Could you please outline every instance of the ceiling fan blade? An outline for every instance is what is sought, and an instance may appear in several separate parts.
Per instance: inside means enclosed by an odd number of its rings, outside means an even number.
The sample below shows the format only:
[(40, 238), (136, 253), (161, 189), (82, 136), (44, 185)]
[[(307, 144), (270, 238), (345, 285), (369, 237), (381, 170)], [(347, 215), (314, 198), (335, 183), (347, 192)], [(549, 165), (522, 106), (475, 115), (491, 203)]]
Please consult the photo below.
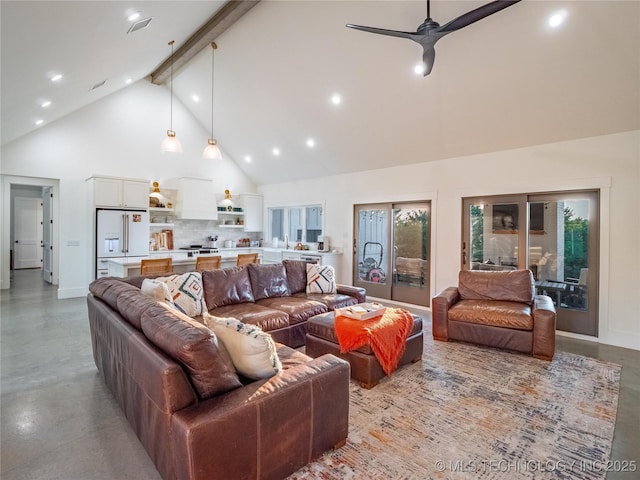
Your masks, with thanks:
[(371, 33), (397, 37), (410, 39), (415, 41), (419, 41), (415, 38), (421, 35), (416, 32), (406, 32), (379, 28), (363, 26), (351, 24), (345, 25), (350, 28), (367, 32)]
[(424, 69), (423, 76), (426, 76), (430, 74), (434, 64), (435, 60), (435, 50), (433, 45), (429, 46), (423, 46), (424, 50), (423, 55), (423, 59)]
[(466, 13), (445, 24), (437, 30), (441, 33), (449, 33), (467, 26), (495, 13), (512, 5), (521, 1), (522, 0), (496, 0)]

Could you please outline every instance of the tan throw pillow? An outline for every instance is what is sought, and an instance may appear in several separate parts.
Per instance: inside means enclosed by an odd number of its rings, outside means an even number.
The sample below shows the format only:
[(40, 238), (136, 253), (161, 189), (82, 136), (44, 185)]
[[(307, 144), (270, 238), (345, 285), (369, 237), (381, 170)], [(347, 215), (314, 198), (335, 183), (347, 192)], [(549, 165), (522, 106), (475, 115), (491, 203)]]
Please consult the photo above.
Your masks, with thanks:
[(167, 284), (160, 280), (156, 279), (144, 279), (141, 286), (141, 291), (144, 296), (150, 297), (160, 302), (164, 302), (170, 305), (174, 306), (173, 300)]
[(159, 277), (156, 279), (165, 283), (169, 290), (171, 298), (176, 309), (190, 317), (195, 317), (203, 314), (207, 309), (203, 295), (202, 278), (200, 272), (189, 272), (182, 274), (176, 274), (165, 277)]
[(204, 322), (216, 335), (226, 348), (237, 371), (248, 378), (255, 379), (268, 378), (282, 371), (282, 365), (278, 357), (275, 344), (271, 336), (256, 326), (243, 323), (236, 319), (232, 318), (215, 317), (205, 312), (203, 316)]

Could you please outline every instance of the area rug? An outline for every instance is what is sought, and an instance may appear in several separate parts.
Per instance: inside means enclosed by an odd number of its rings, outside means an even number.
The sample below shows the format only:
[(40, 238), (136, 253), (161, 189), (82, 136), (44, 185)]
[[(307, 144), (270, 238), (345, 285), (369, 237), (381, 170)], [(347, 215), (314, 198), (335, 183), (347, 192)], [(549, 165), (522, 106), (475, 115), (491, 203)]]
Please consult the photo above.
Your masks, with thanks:
[(519, 479), (603, 479), (606, 475), (606, 463), (610, 455), (616, 417), (621, 366), (565, 352), (557, 352), (552, 362), (541, 361), (528, 356), (459, 343), (435, 342), (426, 334), (423, 361), (403, 367), (372, 389), (366, 390), (351, 381), (349, 433), (347, 444), (338, 450), (329, 452), (291, 476), (289, 480), (316, 479)]

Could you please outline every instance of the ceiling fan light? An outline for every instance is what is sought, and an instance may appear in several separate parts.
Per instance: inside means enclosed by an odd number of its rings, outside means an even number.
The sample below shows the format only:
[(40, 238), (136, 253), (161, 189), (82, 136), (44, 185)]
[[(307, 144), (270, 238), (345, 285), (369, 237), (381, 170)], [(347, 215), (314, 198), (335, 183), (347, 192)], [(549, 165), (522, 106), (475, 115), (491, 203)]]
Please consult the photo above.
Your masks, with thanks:
[(215, 139), (208, 139), (208, 144), (203, 151), (203, 158), (213, 160), (221, 160), (222, 158), (221, 152), (219, 148)]
[(181, 143), (177, 138), (175, 132), (171, 130), (167, 130), (167, 137), (162, 141), (161, 146), (161, 151), (165, 153), (182, 153), (182, 147)]
[(413, 69), (415, 74), (419, 75), (423, 75), (426, 70), (426, 65), (425, 67), (424, 63), (419, 63), (415, 65)]

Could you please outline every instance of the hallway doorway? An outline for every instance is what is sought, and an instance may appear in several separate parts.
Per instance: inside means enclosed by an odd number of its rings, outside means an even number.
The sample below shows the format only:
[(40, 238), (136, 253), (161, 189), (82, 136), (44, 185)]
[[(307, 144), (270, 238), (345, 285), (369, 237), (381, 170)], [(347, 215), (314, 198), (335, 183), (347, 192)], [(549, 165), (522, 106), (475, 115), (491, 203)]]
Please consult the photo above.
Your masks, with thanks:
[[(0, 221), (2, 236), (0, 240), (0, 289), (8, 289), (12, 281), (12, 267), (23, 268), (37, 268), (41, 277), (46, 282), (58, 286), (59, 276), (59, 180), (55, 179), (2, 175), (0, 195), (2, 199), (1, 206)], [(28, 267), (23, 261), (22, 252), (16, 252), (21, 255), (18, 265), (14, 265), (16, 258), (15, 245), (16, 225), (15, 200), (20, 197), (37, 198), (42, 205), (42, 224), (38, 232), (37, 239), (28, 239), (32, 247), (28, 256), (31, 262), (35, 256), (34, 251), (37, 251), (37, 266), (30, 262)]]

